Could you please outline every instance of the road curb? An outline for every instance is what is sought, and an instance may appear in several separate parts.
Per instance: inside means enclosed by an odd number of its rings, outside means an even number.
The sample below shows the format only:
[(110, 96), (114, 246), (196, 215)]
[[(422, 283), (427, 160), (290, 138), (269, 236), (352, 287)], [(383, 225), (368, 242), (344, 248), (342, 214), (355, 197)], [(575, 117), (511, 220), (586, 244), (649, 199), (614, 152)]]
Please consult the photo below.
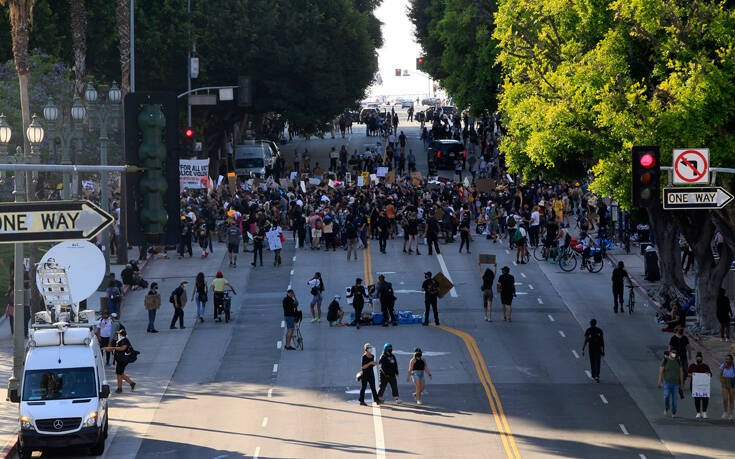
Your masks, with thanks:
[[(17, 443), (18, 445), (17, 435), (14, 435), (14, 437), (6, 443), (6, 444), (0, 452), (0, 458), (6, 459), (11, 458), (15, 456), (17, 452)], [(152, 259), (152, 255), (148, 254), (147, 258), (143, 262), (139, 268), (142, 273)], [(129, 286), (124, 286), (123, 290), (125, 290), (123, 294), (126, 294), (129, 289)], [(123, 299), (124, 302), (124, 296)]]
[[(714, 364), (718, 362), (714, 355), (696, 338), (689, 331), (685, 329), (685, 334), (694, 345), (697, 350), (702, 352), (705, 359), (710, 361), (710, 363)], [(630, 278), (636, 289), (646, 297), (649, 301), (649, 302), (654, 304), (660, 308), (662, 307), (661, 303), (651, 297), (643, 286), (638, 281), (635, 277), (631, 275)], [(608, 253), (607, 255), (617, 266), (618, 259)]]

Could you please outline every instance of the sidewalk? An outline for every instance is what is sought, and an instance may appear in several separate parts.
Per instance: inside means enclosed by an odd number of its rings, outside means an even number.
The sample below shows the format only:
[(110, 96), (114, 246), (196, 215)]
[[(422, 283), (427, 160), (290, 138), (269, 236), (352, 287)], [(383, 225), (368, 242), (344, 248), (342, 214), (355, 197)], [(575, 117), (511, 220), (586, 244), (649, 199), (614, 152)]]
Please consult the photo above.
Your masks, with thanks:
[[(172, 312), (168, 300), (169, 293), (183, 280), (188, 280), (191, 286), (198, 271), (208, 273), (208, 278), (221, 267), (226, 252), (221, 245), (217, 245), (213, 254), (203, 260), (198, 257), (179, 259), (149, 259), (146, 264), (141, 263), (141, 270), (145, 280), (158, 282), (162, 300), (161, 308), (156, 319), (156, 327), (162, 332), (157, 334), (144, 333), (149, 319), (143, 303), (147, 289), (126, 292), (121, 305), (121, 320), (127, 329), (131, 342), (141, 353), (138, 361), (129, 366), (128, 375), (137, 382), (136, 392), (130, 393), (126, 383), (123, 394), (110, 396), (110, 426), (108, 447), (117, 435), (126, 434), (137, 440), (118, 445), (115, 451), (108, 451), (104, 457), (133, 457), (175, 370), (182, 353), (195, 325), (195, 307), (191, 298), (185, 309), (185, 330), (168, 330)], [(0, 408), (0, 445), (4, 445), (0, 457), (13, 457), (17, 431), (18, 405), (6, 401)], [(0, 327), (0, 380), (6, 381), (12, 373), (12, 343), (9, 327)], [(88, 309), (99, 310), (100, 300), (106, 293), (97, 291), (88, 300)], [(114, 368), (110, 366), (107, 370), (107, 378), (112, 390), (116, 388)], [(118, 276), (124, 265), (112, 265), (110, 270)], [(131, 259), (137, 259), (137, 249), (129, 251)]]

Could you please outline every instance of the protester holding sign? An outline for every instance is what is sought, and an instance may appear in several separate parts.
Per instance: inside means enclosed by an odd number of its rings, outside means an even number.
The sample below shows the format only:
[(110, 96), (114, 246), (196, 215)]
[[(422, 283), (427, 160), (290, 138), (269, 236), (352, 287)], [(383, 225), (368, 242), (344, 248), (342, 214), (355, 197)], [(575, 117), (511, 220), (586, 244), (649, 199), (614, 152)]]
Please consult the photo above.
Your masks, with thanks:
[(691, 379), (691, 385), (692, 397), (694, 398), (695, 408), (697, 412), (696, 418), (701, 418), (708, 419), (707, 412), (710, 394), (710, 383), (712, 374), (709, 366), (703, 362), (703, 357), (701, 352), (696, 352), (696, 363), (689, 364), (688, 375)]

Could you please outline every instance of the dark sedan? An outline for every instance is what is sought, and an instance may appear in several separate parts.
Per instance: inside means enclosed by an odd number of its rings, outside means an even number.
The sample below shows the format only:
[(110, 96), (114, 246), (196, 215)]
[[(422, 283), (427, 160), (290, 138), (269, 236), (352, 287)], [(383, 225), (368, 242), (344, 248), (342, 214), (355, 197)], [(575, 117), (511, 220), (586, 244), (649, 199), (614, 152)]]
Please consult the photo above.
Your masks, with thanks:
[(429, 146), (427, 154), (427, 160), (433, 163), (437, 169), (454, 169), (454, 163), (456, 159), (462, 161), (463, 169), (466, 159), (466, 151), (463, 144), (456, 140), (448, 140), (436, 140)]

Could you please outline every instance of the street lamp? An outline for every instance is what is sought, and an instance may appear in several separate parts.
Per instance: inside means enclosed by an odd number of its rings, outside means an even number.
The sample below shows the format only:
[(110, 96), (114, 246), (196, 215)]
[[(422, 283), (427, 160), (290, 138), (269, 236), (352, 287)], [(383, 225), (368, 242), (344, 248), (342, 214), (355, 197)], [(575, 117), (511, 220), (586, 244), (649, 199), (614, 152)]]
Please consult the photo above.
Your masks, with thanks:
[[(31, 123), (26, 130), (26, 135), (30, 144), (31, 150), (31, 160), (35, 163), (40, 163), (40, 158), (37, 158), (36, 149), (43, 141), (45, 133), (43, 128), (36, 114), (33, 114)], [(32, 171), (32, 183), (38, 183), (38, 171)]]
[[(85, 108), (81, 102), (78, 96), (74, 96), (73, 103), (71, 109), (71, 116), (74, 121), (81, 121), (85, 118), (86, 112)], [(96, 99), (96, 94), (95, 97)]]
[(92, 82), (90, 81), (87, 85), (85, 92), (85, 97), (86, 101), (90, 103), (94, 103), (96, 100), (98, 95), (96, 90), (94, 87)]
[(121, 100), (122, 95), (121, 91), (117, 85), (117, 84), (114, 80), (113, 82), (110, 89), (108, 93), (108, 99), (111, 103), (116, 104), (118, 104)]
[[(7, 122), (4, 114), (0, 114), (0, 162), (5, 163), (9, 163), (9, 158), (7, 152), (7, 146), (11, 138), (12, 132), (11, 128)], [(5, 171), (0, 171), (0, 183), (4, 183), (5, 177)]]
[(54, 104), (52, 98), (49, 98), (47, 104), (43, 109), (43, 115), (46, 120), (51, 122), (55, 122), (58, 118), (59, 110)]

